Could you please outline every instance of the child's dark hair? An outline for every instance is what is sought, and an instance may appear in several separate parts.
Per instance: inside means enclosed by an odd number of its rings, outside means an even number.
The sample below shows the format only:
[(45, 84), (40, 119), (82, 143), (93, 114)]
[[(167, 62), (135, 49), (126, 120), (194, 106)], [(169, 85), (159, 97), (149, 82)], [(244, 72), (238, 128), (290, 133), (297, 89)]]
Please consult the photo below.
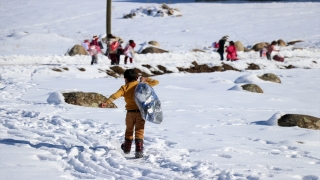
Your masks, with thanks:
[(230, 45), (234, 45), (234, 42), (232, 41), (229, 42)]
[(128, 80), (127, 81), (131, 82), (137, 80), (138, 76), (138, 75), (134, 69), (128, 69), (126, 70), (125, 70), (124, 74), (124, 78)]
[(129, 43), (134, 43), (134, 40), (129, 40)]

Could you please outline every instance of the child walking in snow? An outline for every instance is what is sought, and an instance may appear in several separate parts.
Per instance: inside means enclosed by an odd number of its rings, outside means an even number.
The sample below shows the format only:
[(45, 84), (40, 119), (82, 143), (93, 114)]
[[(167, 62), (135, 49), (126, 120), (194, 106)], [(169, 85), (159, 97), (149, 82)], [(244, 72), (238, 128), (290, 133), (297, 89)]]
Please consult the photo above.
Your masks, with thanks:
[(136, 45), (134, 41), (133, 40), (129, 40), (129, 44), (125, 47), (124, 52), (125, 56), (124, 63), (127, 64), (127, 60), (128, 58), (130, 59), (130, 63), (134, 62), (133, 61), (132, 58), (133, 60), (133, 52), (134, 54), (133, 49), (134, 49)]
[(102, 43), (99, 41), (98, 41), (99, 39), (97, 35), (94, 35), (92, 40), (89, 45), (89, 49), (88, 50), (90, 54), (92, 57), (91, 65), (95, 64), (93, 63), (97, 64), (98, 60), (98, 53), (101, 53), (101, 49), (103, 49)]
[[(144, 131), (145, 121), (142, 117), (139, 109), (134, 99), (134, 93), (135, 89), (139, 82), (136, 80), (138, 79), (138, 75), (134, 69), (127, 69), (124, 74), (125, 85), (121, 86), (119, 90), (113, 94), (108, 98), (107, 102), (100, 104), (100, 107), (106, 107), (110, 103), (120, 97), (124, 97), (126, 103), (125, 107), (127, 111), (125, 121), (126, 122), (125, 141), (121, 146), (121, 148), (125, 154), (129, 154), (131, 150), (131, 146), (134, 138), (135, 140), (135, 158), (139, 158), (143, 157), (143, 147)], [(150, 78), (140, 77), (140, 82), (144, 82), (152, 86), (158, 85), (159, 81)]]

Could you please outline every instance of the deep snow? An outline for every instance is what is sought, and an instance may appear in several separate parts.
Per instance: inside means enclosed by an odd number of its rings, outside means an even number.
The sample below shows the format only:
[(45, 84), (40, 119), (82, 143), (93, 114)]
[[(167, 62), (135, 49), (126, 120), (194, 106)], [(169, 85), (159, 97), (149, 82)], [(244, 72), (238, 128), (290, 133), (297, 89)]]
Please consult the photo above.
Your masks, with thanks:
[[(154, 88), (162, 102), (164, 121), (159, 125), (147, 122), (145, 136), (145, 156), (141, 159), (132, 159), (133, 155), (124, 155), (120, 148), (124, 135), (125, 103), (122, 98), (115, 101), (119, 108), (113, 109), (87, 108), (64, 103), (61, 93), (71, 91), (96, 92), (108, 96), (115, 92), (124, 82), (123, 78), (109, 77), (104, 71), (110, 69), (110, 62), (104, 55), (99, 55), (99, 65), (90, 66), (91, 56), (64, 56), (65, 52), (74, 45), (95, 34), (103, 35), (105, 30), (105, 2), (96, 0), (79, 2), (74, 0), (63, 1), (31, 0), (2, 1), (0, 8), (0, 147), (0, 179), (182, 179), (308, 179), (315, 180), (320, 179), (320, 131), (293, 127), (279, 127), (275, 121), (283, 114), (303, 114), (320, 117), (320, 36), (319, 16), (320, 3), (314, 2), (266, 3), (194, 3), (190, 1), (178, 1), (168, 6), (180, 9), (183, 17), (155, 17), (143, 16), (133, 19), (121, 19), (123, 15), (141, 7), (157, 6), (160, 2), (128, 1), (113, 1), (113, 34), (123, 37), (126, 41), (133, 38), (138, 44), (137, 51), (146, 41), (157, 40), (162, 48), (171, 51), (166, 54), (137, 55), (133, 64), (123, 65), (123, 56), (121, 60), (121, 66), (127, 68), (135, 67), (147, 71), (141, 64), (150, 64), (155, 70), (160, 63), (173, 73), (153, 77), (161, 82)], [(277, 40), (281, 38), (287, 41), (296, 40), (305, 41), (292, 46), (280, 48), (279, 54), (287, 57), (283, 63), (260, 58), (258, 52), (239, 53), (240, 60), (236, 62), (223, 62), (242, 70), (209, 73), (193, 74), (179, 72), (177, 67), (189, 67), (193, 61), (211, 66), (222, 65), (218, 55), (209, 45), (226, 34), (230, 36), (229, 40), (240, 40), (247, 46), (251, 46), (256, 42)], [(255, 83), (263, 89), (263, 94), (251, 93), (241, 90), (239, 86), (248, 83)], [(262, 81), (257, 76), (264, 73), (274, 73), (282, 80), (281, 84)], [(251, 63), (259, 64), (261, 70), (250, 71), (245, 69)], [(205, 53), (190, 51), (195, 48), (205, 50)], [(289, 65), (294, 65), (295, 69), (284, 69)], [(61, 68), (62, 72), (53, 71), (52, 68)], [(292, 50), (297, 47), (303, 50)], [(82, 67), (87, 71), (79, 71)]]

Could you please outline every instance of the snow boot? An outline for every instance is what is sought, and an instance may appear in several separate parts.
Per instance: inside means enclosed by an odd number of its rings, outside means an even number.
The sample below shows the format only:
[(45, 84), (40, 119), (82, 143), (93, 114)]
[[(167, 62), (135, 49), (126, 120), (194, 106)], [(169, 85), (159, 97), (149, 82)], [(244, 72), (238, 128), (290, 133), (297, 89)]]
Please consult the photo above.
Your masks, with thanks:
[(132, 140), (126, 139), (125, 138), (125, 142), (121, 145), (121, 148), (125, 154), (129, 154), (131, 150)]
[(135, 158), (142, 158), (143, 156), (143, 140), (141, 139), (136, 139), (135, 142), (136, 147), (135, 150)]

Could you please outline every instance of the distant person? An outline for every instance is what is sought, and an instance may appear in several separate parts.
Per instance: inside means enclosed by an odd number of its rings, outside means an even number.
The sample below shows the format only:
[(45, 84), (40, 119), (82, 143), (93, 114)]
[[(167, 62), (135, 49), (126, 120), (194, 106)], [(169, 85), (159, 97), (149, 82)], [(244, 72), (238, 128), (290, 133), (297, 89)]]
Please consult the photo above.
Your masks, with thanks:
[(212, 46), (215, 52), (216, 50), (217, 52), (217, 50), (219, 47), (219, 43), (218, 42), (214, 42), (213, 41)]
[(267, 52), (267, 46), (264, 46), (260, 51), (260, 57), (265, 57)]
[(272, 42), (267, 48), (267, 50), (266, 55), (268, 60), (271, 60), (271, 55), (272, 51), (275, 51), (279, 52), (279, 50), (276, 50), (275, 47), (275, 45), (278, 43), (276, 41), (272, 41)]
[[(125, 120), (126, 126), (125, 137), (125, 141), (121, 146), (121, 148), (125, 154), (129, 154), (131, 150), (131, 146), (134, 138), (135, 140), (135, 158), (139, 158), (143, 157), (143, 142), (144, 136), (145, 120), (143, 119), (139, 109), (134, 99), (134, 95), (135, 89), (138, 84), (138, 76), (137, 72), (133, 69), (127, 69), (124, 74), (125, 85), (121, 86), (119, 90), (113, 94), (108, 98), (107, 102), (102, 103), (98, 106), (102, 107), (106, 107), (109, 103), (123, 96), (126, 103), (125, 107), (127, 111)], [(149, 78), (145, 77), (141, 77), (139, 82), (144, 82), (152, 86), (158, 85), (159, 81)]]
[(89, 45), (89, 49), (88, 50), (90, 54), (92, 57), (91, 65), (99, 63), (98, 62), (98, 54), (101, 53), (101, 47), (103, 48), (102, 44), (99, 40), (98, 36), (94, 35), (92, 40)]
[(89, 49), (89, 47), (90, 43), (88, 39), (85, 39), (87, 40), (83, 40), (85, 41), (81, 43), (81, 44), (86, 51), (90, 50)]
[(234, 61), (238, 60), (237, 55), (237, 51), (233, 41), (231, 41), (230, 40), (229, 45), (226, 49), (227, 55), (227, 61), (232, 60), (230, 61)]
[(91, 40), (90, 45), (95, 45), (100, 46), (98, 47), (102, 50), (103, 49), (103, 45), (101, 41), (99, 41), (99, 37), (96, 35), (94, 35), (92, 41)]
[(227, 34), (226, 36), (223, 36), (219, 41), (219, 47), (217, 51), (218, 52), (220, 56), (220, 60), (223, 61), (224, 59), (225, 44), (228, 39), (228, 38)]
[(129, 42), (125, 48), (125, 53), (124, 51), (125, 55), (124, 63), (127, 64), (127, 61), (129, 57), (130, 63), (133, 63), (133, 52), (134, 54), (133, 49), (134, 49), (136, 45), (134, 41), (135, 40), (129, 40)]
[(111, 61), (111, 65), (115, 65), (119, 64), (119, 62), (118, 55), (117, 57), (119, 43), (115, 36), (114, 36), (111, 34), (110, 33), (107, 37), (107, 48), (108, 56)]
[(118, 40), (119, 44), (119, 45), (117, 49), (117, 55), (118, 63), (117, 64), (121, 63), (120, 62), (120, 58), (122, 54), (123, 56), (124, 50), (122, 46), (122, 42), (123, 43), (122, 39), (120, 39)]

